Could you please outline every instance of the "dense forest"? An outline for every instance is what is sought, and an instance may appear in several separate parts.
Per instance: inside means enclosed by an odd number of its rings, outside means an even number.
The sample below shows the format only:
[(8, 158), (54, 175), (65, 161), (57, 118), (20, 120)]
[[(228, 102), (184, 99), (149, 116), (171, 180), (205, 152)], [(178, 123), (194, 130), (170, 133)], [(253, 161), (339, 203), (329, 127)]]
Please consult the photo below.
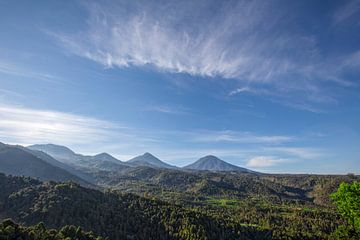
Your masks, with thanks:
[[(95, 234), (80, 232), (86, 237), (78, 239), (91, 239), (94, 234), (110, 239), (334, 239), (334, 234), (340, 225), (345, 227), (346, 223), (333, 205), (327, 205), (327, 201), (321, 205), (307, 201), (301, 201), (278, 198), (266, 198), (267, 192), (263, 198), (261, 194), (262, 188), (258, 192), (259, 196), (251, 195), (244, 198), (236, 198), (232, 196), (219, 195), (218, 197), (204, 193), (191, 202), (178, 201), (183, 204), (173, 203), (168, 203), (149, 193), (141, 197), (132, 193), (126, 194), (117, 190), (104, 189), (103, 191), (82, 187), (78, 184), (71, 182), (64, 183), (48, 182), (42, 182), (32, 178), (8, 176), (0, 174), (0, 207), (1, 219), (10, 218), (17, 223), (30, 226), (43, 222), (46, 228), (63, 229), (70, 229), (65, 225), (74, 225), (87, 232), (91, 231)], [(19, 234), (27, 234), (37, 227), (19, 227)], [(289, 175), (286, 179), (288, 185), (305, 183), (298, 180), (290, 181)], [(59, 235), (62, 231), (43, 230), (45, 234)], [(282, 177), (270, 182), (285, 181)], [(176, 198), (175, 191), (171, 197)], [(347, 180), (351, 182), (352, 175)], [(76, 228), (70, 227), (72, 232)]]

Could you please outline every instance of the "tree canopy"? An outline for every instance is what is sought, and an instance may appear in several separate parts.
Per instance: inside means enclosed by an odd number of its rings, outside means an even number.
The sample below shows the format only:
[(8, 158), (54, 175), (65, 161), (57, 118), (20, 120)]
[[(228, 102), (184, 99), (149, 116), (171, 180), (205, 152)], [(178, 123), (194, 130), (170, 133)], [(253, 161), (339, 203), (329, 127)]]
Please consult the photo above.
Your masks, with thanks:
[(341, 183), (337, 191), (330, 196), (336, 205), (339, 213), (347, 222), (346, 226), (341, 226), (338, 230), (338, 232), (347, 237), (350, 238), (356, 237), (356, 239), (360, 239), (360, 181), (355, 181), (350, 184), (348, 183)]

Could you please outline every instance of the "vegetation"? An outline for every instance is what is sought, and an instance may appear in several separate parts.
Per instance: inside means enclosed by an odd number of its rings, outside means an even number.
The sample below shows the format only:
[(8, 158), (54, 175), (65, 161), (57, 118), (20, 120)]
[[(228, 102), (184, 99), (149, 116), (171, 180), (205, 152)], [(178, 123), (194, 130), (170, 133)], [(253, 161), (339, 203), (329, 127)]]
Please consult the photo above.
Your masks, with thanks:
[(207, 215), (194, 209), (187, 209), (180, 206), (167, 204), (161, 201), (143, 198), (130, 194), (122, 194), (116, 191), (110, 191), (101, 192), (97, 190), (88, 189), (74, 183), (63, 183), (59, 184), (54, 182), (44, 183), (29, 178), (15, 177), (8, 177), (0, 174), (0, 185), (5, 187), (1, 189), (0, 195), (1, 207), (0, 211), (3, 217), (9, 218), (26, 225), (33, 225), (41, 221), (49, 228), (59, 228), (65, 225), (76, 225), (87, 231), (92, 231), (99, 235), (113, 239), (240, 239), (267, 239), (271, 233), (267, 230), (251, 226), (244, 226)]
[(334, 234), (334, 237), (341, 239), (360, 239), (360, 182), (355, 180), (352, 184), (342, 183), (336, 192), (331, 195), (331, 197), (337, 206), (338, 211), (341, 215), (346, 221), (343, 225), (340, 226)]
[[(353, 201), (349, 202), (343, 201), (352, 196), (358, 196), (358, 186), (359, 176), (352, 175), (344, 176), (309, 175), (279, 175), (240, 173), (220, 173), (181, 171), (169, 169), (155, 169), (147, 167), (138, 167), (125, 172), (107, 171), (98, 171), (94, 169), (90, 172), (98, 185), (102, 186), (104, 190), (89, 189), (72, 182), (61, 183), (53, 182), (42, 182), (28, 177), (13, 177), (0, 174), (0, 219), (10, 218), (24, 226), (35, 226), (42, 221), (47, 228), (60, 229), (64, 226), (77, 226), (86, 231), (92, 231), (96, 235), (111, 239), (246, 239), (359, 239), (356, 230), (359, 216)], [(331, 196), (338, 207), (338, 212), (330, 200), (330, 195), (340, 186), (339, 190)], [(24, 230), (35, 227), (17, 227)]]
[(12, 240), (16, 239), (27, 240), (40, 240), (44, 239), (49, 240), (68, 240), (72, 239), (81, 240), (103, 240), (103, 238), (95, 236), (92, 232), (85, 232), (79, 227), (71, 226), (67, 226), (69, 225), (63, 227), (59, 230), (53, 229), (46, 229), (42, 222), (34, 226), (28, 227), (21, 226), (15, 223), (11, 219), (7, 219), (0, 223), (0, 239), (5, 240)]

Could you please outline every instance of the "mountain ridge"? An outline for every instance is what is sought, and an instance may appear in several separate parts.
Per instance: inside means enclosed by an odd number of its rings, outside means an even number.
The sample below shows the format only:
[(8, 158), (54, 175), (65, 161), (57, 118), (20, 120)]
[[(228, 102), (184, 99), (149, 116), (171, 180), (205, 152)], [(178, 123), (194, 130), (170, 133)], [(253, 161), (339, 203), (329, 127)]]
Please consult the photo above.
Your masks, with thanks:
[(103, 170), (107, 170), (118, 169), (126, 166), (123, 162), (118, 159), (107, 153), (101, 153), (93, 156), (89, 156), (76, 153), (69, 148), (68, 147), (54, 144), (37, 144), (26, 147), (29, 148), (27, 149), (41, 151), (51, 156), (57, 160), (66, 164), (77, 167), (96, 168)]

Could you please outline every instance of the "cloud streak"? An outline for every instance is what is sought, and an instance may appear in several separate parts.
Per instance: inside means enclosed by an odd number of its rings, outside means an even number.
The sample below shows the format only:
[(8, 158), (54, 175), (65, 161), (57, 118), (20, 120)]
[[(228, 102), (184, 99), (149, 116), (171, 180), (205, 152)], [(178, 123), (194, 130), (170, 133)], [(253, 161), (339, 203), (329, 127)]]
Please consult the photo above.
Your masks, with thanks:
[(271, 156), (257, 156), (257, 157), (250, 158), (246, 164), (247, 167), (259, 168), (263, 168), (270, 167), (286, 162), (288, 160), (275, 158)]
[(229, 131), (196, 131), (192, 133), (188, 133), (190, 139), (195, 142), (231, 142), (236, 143), (259, 144), (276, 144), (287, 143), (292, 142), (296, 140), (296, 138), (292, 136), (276, 135), (259, 135), (249, 132), (233, 131), (227, 130)]
[(39, 72), (35, 72), (35, 71), (20, 67), (11, 63), (4, 61), (0, 59), (0, 73), (8, 75), (17, 76), (15, 77), (30, 78), (40, 80), (53, 83), (58, 83), (62, 81), (60, 78), (51, 74)]
[(158, 113), (169, 114), (179, 115), (190, 114), (190, 110), (180, 106), (160, 105), (151, 105), (146, 108), (145, 107), (145, 111), (158, 112)]

